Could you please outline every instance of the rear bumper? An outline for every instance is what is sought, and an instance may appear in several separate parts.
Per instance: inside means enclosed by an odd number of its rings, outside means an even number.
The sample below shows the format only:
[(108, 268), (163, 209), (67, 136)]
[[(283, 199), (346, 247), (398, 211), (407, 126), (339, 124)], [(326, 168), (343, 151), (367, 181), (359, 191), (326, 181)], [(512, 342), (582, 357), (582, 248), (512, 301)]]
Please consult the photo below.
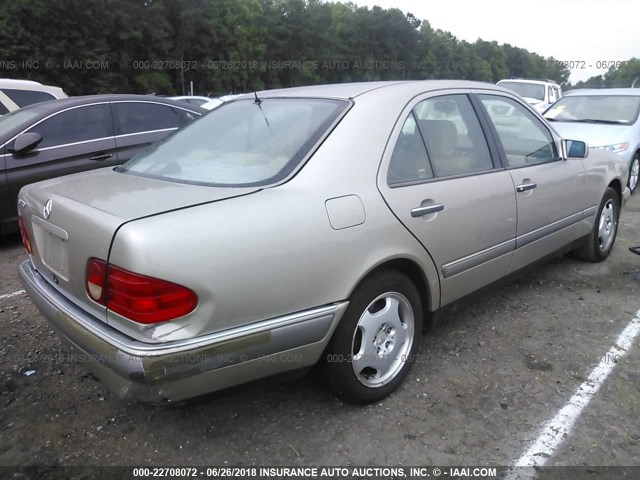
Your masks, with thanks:
[(74, 353), (73, 358), (84, 363), (101, 381), (122, 398), (149, 403), (161, 403), (176, 401), (219, 390), (267, 376), (310, 366), (318, 361), (346, 307), (346, 301), (183, 341), (160, 344), (148, 344), (131, 339), (99, 320), (91, 316), (67, 299), (49, 284), (33, 267), (30, 261), (24, 261), (19, 268), (20, 279), (28, 295)]

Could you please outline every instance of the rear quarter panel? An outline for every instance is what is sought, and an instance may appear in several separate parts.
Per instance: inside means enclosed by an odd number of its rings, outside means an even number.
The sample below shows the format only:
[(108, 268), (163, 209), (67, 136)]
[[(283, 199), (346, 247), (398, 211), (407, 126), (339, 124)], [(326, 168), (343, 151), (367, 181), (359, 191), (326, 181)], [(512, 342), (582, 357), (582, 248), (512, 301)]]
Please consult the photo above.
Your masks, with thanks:
[[(242, 197), (155, 216), (126, 224), (116, 233), (109, 261), (124, 268), (165, 279), (191, 288), (198, 294), (199, 304), (196, 310), (183, 318), (141, 331), (138, 326), (112, 313), (107, 314), (109, 323), (135, 337), (143, 336), (148, 341), (166, 341), (187, 338), (347, 299), (360, 280), (378, 265), (395, 258), (409, 258), (422, 268), (429, 283), (432, 304), (436, 306), (439, 299), (438, 275), (425, 250), (393, 216), (376, 187), (377, 170), (389, 134), (404, 104), (392, 110), (385, 106), (384, 95), (378, 95), (378, 102), (358, 102), (303, 169), (285, 184)], [(356, 194), (362, 202), (366, 216), (364, 223), (340, 230), (332, 229), (325, 206), (326, 199)]]

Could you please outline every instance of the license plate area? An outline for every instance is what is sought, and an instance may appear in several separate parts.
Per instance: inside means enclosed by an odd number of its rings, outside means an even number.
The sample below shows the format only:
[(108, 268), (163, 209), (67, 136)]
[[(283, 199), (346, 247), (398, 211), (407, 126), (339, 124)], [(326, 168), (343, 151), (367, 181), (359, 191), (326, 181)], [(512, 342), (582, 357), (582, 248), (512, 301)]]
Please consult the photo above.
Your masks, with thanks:
[(43, 220), (39, 219), (33, 222), (33, 230), (39, 255), (42, 262), (50, 271), (65, 281), (69, 281), (69, 252), (68, 237), (65, 231), (51, 224), (46, 224)]

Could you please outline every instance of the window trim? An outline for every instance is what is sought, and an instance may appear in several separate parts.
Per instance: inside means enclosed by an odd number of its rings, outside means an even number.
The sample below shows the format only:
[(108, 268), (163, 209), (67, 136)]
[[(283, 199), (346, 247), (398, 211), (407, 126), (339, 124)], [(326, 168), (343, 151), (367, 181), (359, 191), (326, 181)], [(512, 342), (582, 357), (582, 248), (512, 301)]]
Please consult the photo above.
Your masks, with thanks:
[[(482, 116), (474, 104), (473, 93), (471, 89), (444, 89), (442, 90), (435, 90), (423, 93), (411, 99), (400, 114), (388, 139), (379, 170), (382, 184), (391, 189), (419, 185), (436, 182), (476, 176), (505, 171), (500, 155), (500, 151), (494, 143), (493, 135), (484, 123)], [(414, 112), (415, 106), (426, 100), (453, 95), (463, 95), (467, 97), (475, 114), (488, 149), (493, 168), (479, 171), (438, 177), (431, 161), (431, 155), (416, 118), (416, 124), (420, 132), (434, 176), (429, 178), (391, 184), (388, 181), (388, 173), (394, 149), (405, 122), (409, 114)]]
[(171, 132), (179, 129), (181, 127), (169, 127), (171, 128), (158, 129), (132, 133), (115, 135), (114, 137), (117, 139), (126, 138), (139, 135), (158, 133), (167, 132)]
[[(516, 98), (501, 91), (481, 91), (473, 91), (471, 95), (473, 96), (482, 110), (484, 118), (498, 148), (502, 165), (505, 170), (515, 170), (533, 167), (540, 165), (544, 165), (563, 160), (558, 149), (557, 137), (554, 133), (538, 116), (536, 112)], [(507, 160), (506, 151), (496, 128), (489, 114), (480, 97), (484, 95), (500, 97), (506, 98), (522, 106), (526, 111), (530, 112), (533, 119), (537, 123), (548, 132), (552, 140), (553, 147), (555, 156), (548, 161), (531, 164), (527, 164), (518, 166), (510, 166)]]
[(108, 140), (112, 140), (115, 138), (112, 136), (107, 136), (109, 137), (104, 137), (93, 139), (63, 144), (57, 145), (53, 145), (48, 147), (40, 148), (35, 149), (34, 152), (43, 152), (56, 149), (80, 145), (95, 142)]
[(504, 168), (495, 168), (495, 167), (490, 170), (484, 170), (476, 172), (459, 174), (455, 175), (451, 175), (444, 177), (435, 177), (427, 179), (416, 180), (414, 181), (400, 182), (392, 184), (387, 183), (387, 187), (392, 189), (402, 187), (412, 186), (425, 184), (447, 180), (455, 180), (455, 179), (471, 177), (493, 173), (504, 171)]

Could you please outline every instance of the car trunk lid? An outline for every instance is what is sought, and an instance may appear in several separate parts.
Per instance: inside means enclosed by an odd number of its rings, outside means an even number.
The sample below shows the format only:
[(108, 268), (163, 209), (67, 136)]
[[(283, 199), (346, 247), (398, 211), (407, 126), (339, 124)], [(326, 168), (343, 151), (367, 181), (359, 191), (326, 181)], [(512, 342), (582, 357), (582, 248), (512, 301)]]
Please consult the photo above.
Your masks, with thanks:
[(104, 307), (89, 299), (86, 293), (85, 272), (87, 261), (91, 256), (107, 261), (113, 236), (123, 224), (136, 219), (253, 193), (260, 188), (222, 188), (188, 185), (115, 172), (110, 168), (43, 181), (24, 187), (20, 194), (21, 213), (28, 228), (33, 251), (31, 258), (34, 266), (47, 281), (72, 301), (99, 319), (106, 322), (106, 311)]

